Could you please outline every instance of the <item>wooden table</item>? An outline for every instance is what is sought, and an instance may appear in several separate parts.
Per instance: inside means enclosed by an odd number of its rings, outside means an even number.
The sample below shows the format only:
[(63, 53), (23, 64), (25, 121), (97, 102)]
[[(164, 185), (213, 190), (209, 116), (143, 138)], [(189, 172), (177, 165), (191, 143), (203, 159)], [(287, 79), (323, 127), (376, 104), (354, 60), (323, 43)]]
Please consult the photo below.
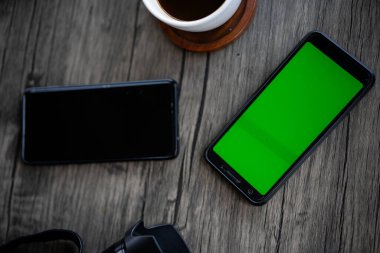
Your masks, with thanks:
[[(203, 150), (215, 135), (305, 34), (314, 29), (327, 33), (345, 48), (374, 70), (380, 79), (380, 2), (376, 0), (345, 1), (341, 0), (285, 1), (268, 0), (259, 1), (255, 19), (244, 35), (230, 46), (217, 52), (200, 54), (186, 52), (169, 43), (160, 30), (158, 24), (139, 0), (0, 0), (0, 242), (22, 235), (50, 228), (65, 228), (77, 231), (84, 239), (86, 252), (97, 252), (122, 237), (126, 229), (142, 218), (147, 225), (174, 222), (193, 252), (380, 252), (380, 82), (376, 82), (374, 88), (281, 189), (266, 206), (253, 207), (203, 161)], [(171, 77), (181, 84), (180, 107), (180, 153), (176, 159), (168, 161), (130, 162), (50, 166), (27, 166), (20, 160), (20, 119), (21, 97), (25, 87), (69, 84), (110, 82)]]

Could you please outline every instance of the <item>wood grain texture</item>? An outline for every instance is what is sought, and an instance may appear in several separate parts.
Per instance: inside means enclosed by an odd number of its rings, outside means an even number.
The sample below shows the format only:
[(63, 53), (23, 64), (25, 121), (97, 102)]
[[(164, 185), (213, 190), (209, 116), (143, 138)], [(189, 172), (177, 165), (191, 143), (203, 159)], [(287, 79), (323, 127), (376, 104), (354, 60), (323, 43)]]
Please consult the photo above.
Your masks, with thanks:
[[(292, 177), (264, 207), (252, 207), (203, 160), (203, 150), (215, 135), (306, 33), (316, 29), (327, 33), (346, 49), (374, 70), (376, 76), (380, 77), (380, 4), (377, 0), (337, 1), (319, 0), (259, 1), (253, 23), (239, 39), (225, 49), (210, 54), (197, 54), (184, 51), (169, 43), (161, 31), (158, 23), (148, 12), (139, 0), (118, 1), (86, 0), (0, 0), (0, 200), (0, 243), (18, 236), (51, 228), (67, 228), (77, 231), (85, 239), (85, 252), (98, 252), (121, 237), (127, 229), (139, 219), (144, 219), (147, 225), (170, 222), (176, 224), (192, 252), (380, 252), (380, 85), (378, 80), (368, 95), (332, 133)], [(156, 78), (174, 78), (180, 82), (180, 152), (177, 158), (169, 161), (131, 162), (49, 166), (26, 166), (20, 160), (20, 109), (22, 92), (26, 87), (86, 83), (112, 82)]]

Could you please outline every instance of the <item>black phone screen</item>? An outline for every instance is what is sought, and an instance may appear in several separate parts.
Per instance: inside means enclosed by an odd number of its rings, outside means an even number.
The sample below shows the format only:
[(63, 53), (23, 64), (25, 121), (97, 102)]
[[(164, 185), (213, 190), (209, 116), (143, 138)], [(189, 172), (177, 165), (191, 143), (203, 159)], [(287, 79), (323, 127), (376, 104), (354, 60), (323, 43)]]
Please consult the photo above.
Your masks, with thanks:
[(26, 162), (35, 163), (103, 161), (112, 160), (158, 159), (173, 158), (177, 153), (177, 120), (176, 83), (172, 81), (157, 81), (150, 83), (133, 83), (102, 85), (32, 89), (25, 93), (23, 103), (23, 157)]

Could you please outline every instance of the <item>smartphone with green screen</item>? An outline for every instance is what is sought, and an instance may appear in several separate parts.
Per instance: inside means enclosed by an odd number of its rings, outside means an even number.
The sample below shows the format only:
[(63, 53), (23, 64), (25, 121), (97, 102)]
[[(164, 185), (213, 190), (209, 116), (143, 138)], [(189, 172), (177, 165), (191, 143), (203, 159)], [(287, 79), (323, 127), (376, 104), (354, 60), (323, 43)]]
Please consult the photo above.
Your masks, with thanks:
[(358, 101), (364, 96), (373, 85), (375, 78), (370, 70), (322, 33), (318, 32), (311, 32), (305, 37), (270, 76), (222, 131), (205, 151), (205, 159), (244, 195), (252, 204), (261, 205), (268, 201), (275, 192), (339, 122), (344, 118)]

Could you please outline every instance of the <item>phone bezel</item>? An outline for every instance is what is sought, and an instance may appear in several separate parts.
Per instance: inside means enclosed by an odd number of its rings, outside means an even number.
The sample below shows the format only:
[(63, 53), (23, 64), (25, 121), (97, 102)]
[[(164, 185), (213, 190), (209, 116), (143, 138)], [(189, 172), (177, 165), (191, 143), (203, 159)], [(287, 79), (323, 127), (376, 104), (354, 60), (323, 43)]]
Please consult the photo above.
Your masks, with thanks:
[[(161, 79), (157, 80), (149, 80), (129, 82), (112, 83), (85, 85), (59, 86), (37, 87), (29, 88), (25, 90), (22, 101), (22, 146), (21, 155), (24, 163), (32, 165), (45, 165), (75, 163), (109, 162), (124, 161), (155, 160), (172, 159), (178, 156), (179, 150), (179, 135), (178, 112), (179, 114), (178, 104), (179, 96), (178, 85), (176, 81), (172, 79)], [(116, 88), (136, 87), (137, 86), (142, 87), (150, 85), (172, 85), (173, 91), (173, 97), (172, 99), (174, 112), (172, 120), (174, 132), (173, 147), (171, 154), (162, 156), (127, 157), (125, 158), (112, 159), (68, 160), (47, 161), (33, 160), (27, 160), (25, 145), (26, 135), (26, 115), (27, 111), (26, 104), (26, 96), (31, 93), (44, 93), (59, 92), (83, 90), (100, 90)]]
[[(361, 99), (370, 89), (374, 85), (375, 78), (374, 74), (362, 63), (343, 49), (336, 43), (324, 34), (317, 31), (313, 31), (306, 35), (288, 55), (266, 80), (235, 115), (232, 119), (221, 131), (206, 149), (204, 154), (206, 161), (231, 183), (245, 197), (254, 205), (261, 205), (266, 203), (280, 187), (296, 170), (327, 136)], [(306, 42), (310, 42), (334, 61), (357, 79), (363, 84), (363, 88), (359, 92), (316, 138), (293, 164), (289, 168), (284, 174), (264, 196), (259, 193), (243, 178), (220, 157), (213, 151), (213, 147), (256, 99)]]

